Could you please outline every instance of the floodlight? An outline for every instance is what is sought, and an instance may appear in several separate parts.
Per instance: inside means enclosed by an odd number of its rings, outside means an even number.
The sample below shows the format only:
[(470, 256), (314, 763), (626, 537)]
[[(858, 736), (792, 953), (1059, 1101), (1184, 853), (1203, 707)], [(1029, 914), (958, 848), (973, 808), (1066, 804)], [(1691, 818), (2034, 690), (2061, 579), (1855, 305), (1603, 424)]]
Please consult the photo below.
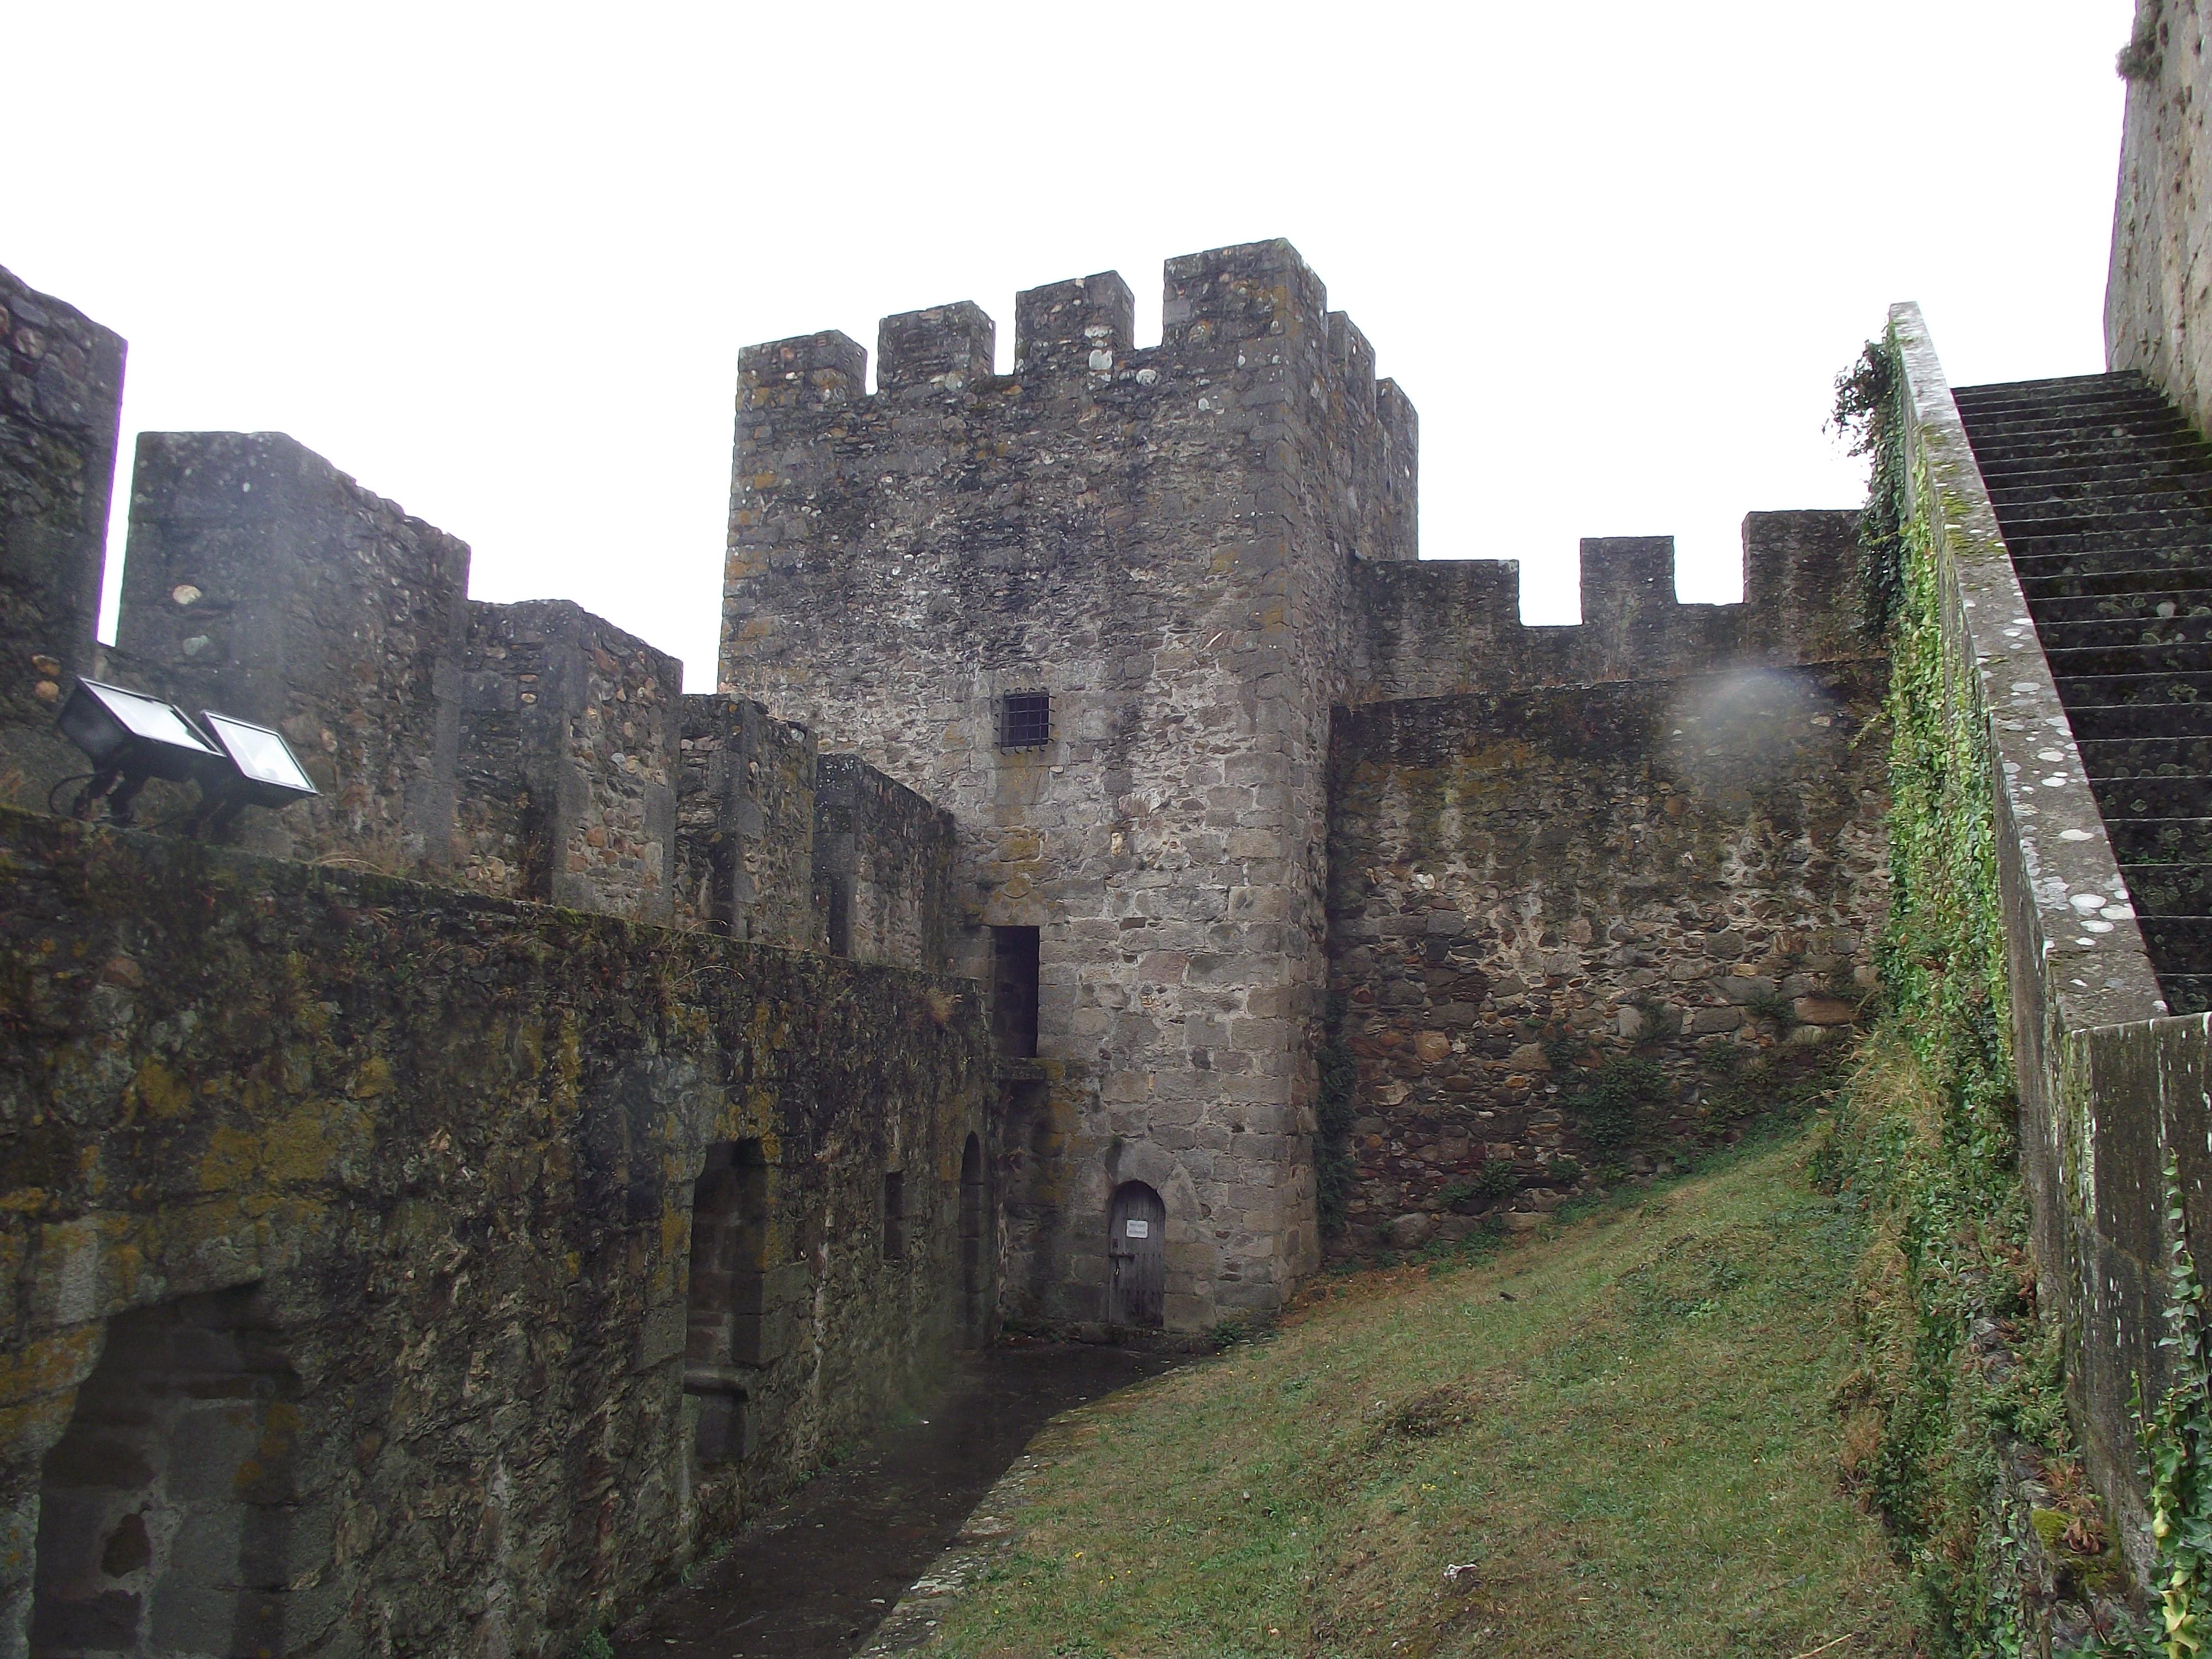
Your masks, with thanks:
[(231, 769), (227, 758), (174, 706), (151, 696), (80, 678), (58, 717), (58, 727), (92, 761), (94, 770), (72, 806), (73, 815), (86, 816), (94, 803), (106, 796), (110, 815), (118, 823), (129, 823), (132, 801), (147, 781), (156, 777), (175, 781), (209, 779)]
[(98, 769), (182, 781), (198, 776), (211, 763), (220, 763), (222, 757), (174, 706), (150, 696), (81, 678), (58, 717), (59, 730), (86, 754)]
[(84, 752), (94, 768), (70, 809), (74, 817), (88, 817), (104, 799), (110, 819), (127, 825), (136, 796), (150, 779), (198, 781), (200, 802), (184, 821), (193, 836), (210, 819), (221, 830), (246, 806), (282, 807), (319, 793), (281, 733), (266, 726), (206, 710), (197, 725), (176, 706), (143, 694), (81, 678), (58, 717), (58, 728)]
[(234, 775), (208, 784), (210, 794), (221, 793), (228, 803), (277, 808), (319, 793), (283, 736), (273, 729), (210, 711), (202, 711), (202, 720), (234, 768)]

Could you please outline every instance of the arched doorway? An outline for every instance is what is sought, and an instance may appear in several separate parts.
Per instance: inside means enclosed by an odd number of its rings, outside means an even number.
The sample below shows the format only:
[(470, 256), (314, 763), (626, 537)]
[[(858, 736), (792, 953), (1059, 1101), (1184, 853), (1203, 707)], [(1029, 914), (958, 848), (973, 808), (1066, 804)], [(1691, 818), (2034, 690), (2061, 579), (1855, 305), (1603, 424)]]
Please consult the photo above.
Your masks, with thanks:
[(1109, 1217), (1108, 1320), (1112, 1324), (1157, 1328), (1164, 1324), (1164, 1204), (1158, 1192), (1146, 1182), (1124, 1182), (1115, 1192)]
[(988, 1339), (985, 1259), (987, 1212), (982, 1150), (979, 1136), (972, 1132), (967, 1138), (963, 1155), (959, 1197), (959, 1243), (962, 1284), (962, 1335), (966, 1346), (980, 1346)]

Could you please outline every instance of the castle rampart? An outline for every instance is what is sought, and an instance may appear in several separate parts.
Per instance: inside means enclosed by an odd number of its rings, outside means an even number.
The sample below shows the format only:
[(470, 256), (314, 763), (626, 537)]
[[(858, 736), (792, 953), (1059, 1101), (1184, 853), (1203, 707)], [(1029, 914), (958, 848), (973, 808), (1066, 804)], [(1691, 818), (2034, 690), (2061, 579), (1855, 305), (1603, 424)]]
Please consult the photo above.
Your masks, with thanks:
[[(88, 1627), (150, 1632), (161, 1650), (226, 1652), (237, 1627), (269, 1654), (555, 1652), (878, 1418), (942, 1362), (990, 1295), (959, 1249), (960, 1176), (989, 1133), (988, 1036), (960, 982), (134, 833), (0, 810), (0, 956), (10, 1018), (0, 1024), (0, 1115), (7, 1176), (0, 1257), (7, 1314), (0, 1462), (0, 1652), (19, 1656), (35, 1594), (41, 1651)], [(109, 1544), (125, 1515), (145, 1512), (149, 1550), (122, 1571)], [(884, 1214), (889, 1175), (902, 1192), (895, 1241)]]

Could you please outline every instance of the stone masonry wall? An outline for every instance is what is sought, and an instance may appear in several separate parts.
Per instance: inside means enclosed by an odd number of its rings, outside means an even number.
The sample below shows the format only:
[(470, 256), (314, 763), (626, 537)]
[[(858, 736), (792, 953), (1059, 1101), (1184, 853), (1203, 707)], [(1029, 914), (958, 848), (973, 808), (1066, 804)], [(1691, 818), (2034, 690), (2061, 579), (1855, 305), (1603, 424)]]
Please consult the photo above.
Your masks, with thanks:
[(42, 808), (54, 784), (85, 769), (77, 750), (52, 733), (53, 717), (76, 677), (92, 675), (105, 546), (119, 420), (125, 343), (112, 332), (0, 269), (0, 361), (6, 376), (0, 407), (0, 802)]
[(282, 857), (349, 856), (383, 869), (438, 868), (449, 858), (459, 715), (458, 667), (467, 614), (468, 546), (371, 493), (286, 435), (273, 433), (143, 433), (138, 441), (118, 639), (108, 672), (118, 683), (170, 698), (192, 714), (206, 708), (280, 728), (321, 792), (319, 799), (279, 812), (249, 811), (238, 821), (242, 844)]
[(812, 734), (805, 727), (776, 719), (749, 699), (708, 693), (681, 699), (682, 738), (678, 791), (676, 916), (685, 925), (715, 927), (737, 939), (803, 949), (825, 949), (813, 891), (814, 784), (817, 755)]
[[(1650, 1168), (1674, 1144), (1726, 1135), (1737, 1085), (1831, 1041), (1872, 983), (1871, 943), (1885, 911), (1886, 746), (1860, 738), (1881, 703), (1885, 665), (1873, 661), (1378, 704), (1340, 713), (1334, 748), (1330, 908), (1334, 1031), (1358, 1063), (1346, 1245), (1413, 1244), (1463, 1233), (1485, 1210), (1534, 1217), (1615, 1169)], [(1601, 1076), (1626, 1083), (1630, 1059), (1656, 1067), (1618, 1139), (1575, 1109)]]
[(479, 890), (649, 921), (670, 919), (676, 848), (676, 780), (681, 746), (681, 662), (567, 600), (544, 600), (503, 605), (471, 601), (464, 660), (465, 709), (459, 758), (460, 801), (454, 836), (456, 875)]
[[(542, 908), (32, 815), (0, 813), (0, 1654), (21, 1655), (33, 1577), (48, 1587), (40, 1618), (137, 1618), (145, 1596), (185, 1650), (217, 1652), (242, 1627), (263, 1654), (552, 1655), (872, 1420), (951, 1351), (962, 1308), (957, 1189), (968, 1137), (988, 1134), (988, 1036), (958, 982)], [(163, 1511), (85, 1534), (87, 1507), (57, 1492), (46, 1571), (39, 1566), (41, 1460), (63, 1437), (111, 1328), (157, 1358), (173, 1329), (276, 1393), (254, 1438), (210, 1424), (171, 1445), (216, 1518), (179, 1537), (180, 1587), (131, 1547), (172, 1547)], [(718, 1145), (720, 1164), (756, 1162), (763, 1207), (753, 1243), (778, 1331), (700, 1378), (684, 1358), (693, 1192)], [(730, 1387), (744, 1389), (743, 1428), (695, 1455), (699, 1425), (729, 1422)], [(884, 1176), (904, 1176), (904, 1238), (887, 1248)]]
[(2105, 307), (2105, 338), (2109, 368), (2139, 370), (2166, 392), (2200, 430), (2212, 429), (2212, 149), (2204, 125), (2212, 106), (2212, 63), (2206, 56), (2207, 19), (2193, 0), (2138, 0), (2133, 36), (2121, 64), (2128, 82), (2118, 193)]
[[(1116, 1183), (1143, 1179), (1166, 1201), (1169, 1323), (1202, 1327), (1228, 1308), (1273, 1306), (1317, 1260), (1310, 1147), (1316, 1072), (1308, 1031), (1321, 1001), (1327, 714), (1343, 691), (1352, 560), (1413, 556), (1413, 412), (1289, 245), (1273, 241), (1170, 261), (1162, 345), (1133, 348), (1129, 290), (1111, 273), (1030, 290), (1017, 300), (1016, 373), (993, 374), (991, 320), (964, 303), (885, 319), (872, 396), (861, 347), (836, 333), (770, 343), (742, 354), (720, 680), (950, 810), (958, 829), (963, 922), (1042, 929), (1040, 1092), (1058, 1202), (1036, 1212), (1053, 1236), (1021, 1252), (1051, 1274), (1010, 1287), (1016, 1307), (1044, 1317), (1095, 1321), (1103, 1311), (1106, 1211)], [(1034, 750), (997, 747), (998, 697), (1036, 690), (1054, 698), (1050, 739)], [(980, 975), (988, 945), (979, 930), (963, 940), (964, 965)]]
[(820, 757), (815, 781), (815, 902), (830, 951), (859, 961), (886, 962), (942, 971), (951, 960), (957, 917), (952, 890), (955, 832), (951, 815), (849, 754)]

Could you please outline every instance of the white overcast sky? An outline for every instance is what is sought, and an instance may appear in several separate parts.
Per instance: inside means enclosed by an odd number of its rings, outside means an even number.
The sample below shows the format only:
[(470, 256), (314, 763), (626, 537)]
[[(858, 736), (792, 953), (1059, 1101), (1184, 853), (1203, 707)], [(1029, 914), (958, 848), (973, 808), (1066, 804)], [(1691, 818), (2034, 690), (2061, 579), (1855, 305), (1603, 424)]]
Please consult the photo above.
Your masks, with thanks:
[(1571, 620), (1579, 536), (1674, 533), (1686, 599), (1734, 598), (1746, 510), (1856, 504), (1863, 473), (1822, 429), (1832, 379), (1896, 299), (1920, 300), (1955, 384), (2101, 368), (2100, 311), (2124, 92), (2112, 64), (2130, 28), (2131, 0), (1462, 0), (1462, 4), (699, 5), (118, 4), (76, 0), (16, 8), (7, 24), (9, 181), (0, 209), (0, 262), (128, 337), (125, 438), (143, 428), (281, 429), (471, 546), (479, 598), (571, 597), (684, 658), (691, 690), (712, 681), (736, 353), (742, 343), (837, 326), (872, 348), (879, 315), (969, 297), (997, 317), (1003, 368), (1016, 289), (1111, 267), (1137, 292), (1139, 344), (1158, 340), (1160, 261), (1172, 254), (1281, 234), (1293, 240), (1420, 410), (1424, 555), (1520, 558), (1530, 620)]

